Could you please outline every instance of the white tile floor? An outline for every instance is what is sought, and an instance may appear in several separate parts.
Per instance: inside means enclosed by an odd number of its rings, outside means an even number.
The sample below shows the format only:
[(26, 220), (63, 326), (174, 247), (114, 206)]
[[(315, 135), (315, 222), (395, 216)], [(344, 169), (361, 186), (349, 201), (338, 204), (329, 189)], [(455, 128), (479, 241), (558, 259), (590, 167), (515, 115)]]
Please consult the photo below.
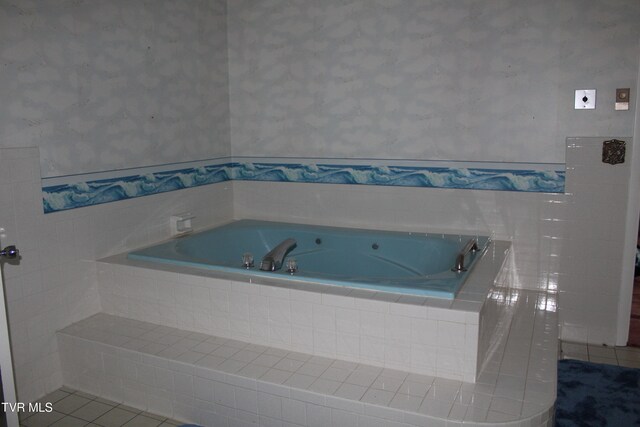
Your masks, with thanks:
[(183, 424), (183, 423), (150, 413), (144, 412), (134, 408), (65, 387), (62, 387), (39, 400), (43, 403), (52, 403), (54, 411), (31, 414), (27, 413), (20, 417), (20, 427), (43, 427), (47, 426), (66, 427), (81, 427), (85, 426), (104, 427), (175, 427)]
[(573, 359), (593, 362), (596, 363), (608, 364), (632, 368), (640, 368), (640, 348), (630, 347), (617, 347), (597, 346), (567, 342), (561, 342), (561, 358), (566, 359)]

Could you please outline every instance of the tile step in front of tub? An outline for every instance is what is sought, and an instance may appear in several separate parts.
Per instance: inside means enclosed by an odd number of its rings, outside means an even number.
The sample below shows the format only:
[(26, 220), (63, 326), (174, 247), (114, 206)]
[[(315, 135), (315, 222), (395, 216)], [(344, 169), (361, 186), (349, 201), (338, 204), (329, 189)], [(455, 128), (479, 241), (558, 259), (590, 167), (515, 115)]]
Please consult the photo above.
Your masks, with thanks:
[(384, 425), (425, 426), (479, 425), (540, 426), (552, 425), (553, 404), (555, 400), (555, 368), (546, 362), (550, 359), (555, 363), (557, 348), (556, 312), (540, 309), (540, 302), (549, 296), (520, 290), (515, 319), (510, 331), (498, 346), (477, 383), (467, 383), (279, 349), (231, 339), (191, 332), (101, 313), (72, 325), (57, 333), (65, 385), (135, 407), (178, 419), (207, 426), (282, 425)]

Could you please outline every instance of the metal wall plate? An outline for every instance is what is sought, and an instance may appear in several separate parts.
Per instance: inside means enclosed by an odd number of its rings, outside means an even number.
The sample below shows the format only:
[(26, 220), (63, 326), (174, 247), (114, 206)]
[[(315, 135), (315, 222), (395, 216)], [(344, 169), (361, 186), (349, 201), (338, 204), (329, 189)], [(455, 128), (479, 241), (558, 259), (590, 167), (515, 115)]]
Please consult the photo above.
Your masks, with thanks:
[(575, 109), (596, 109), (596, 89), (591, 89), (587, 90), (581, 89), (583, 90), (575, 90)]
[(615, 110), (621, 111), (625, 111), (629, 110), (630, 94), (630, 88), (617, 88), (616, 91), (616, 95)]
[(602, 162), (607, 163), (613, 165), (623, 163), (625, 162), (626, 144), (627, 142), (615, 139), (611, 139), (613, 140), (603, 141), (602, 158)]

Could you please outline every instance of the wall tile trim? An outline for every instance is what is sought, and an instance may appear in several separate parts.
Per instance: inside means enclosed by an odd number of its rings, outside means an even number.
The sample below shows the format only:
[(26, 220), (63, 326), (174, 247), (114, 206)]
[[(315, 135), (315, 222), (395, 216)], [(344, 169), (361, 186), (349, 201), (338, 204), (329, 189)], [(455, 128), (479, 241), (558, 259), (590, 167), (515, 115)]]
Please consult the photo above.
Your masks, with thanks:
[(103, 171), (98, 179), (92, 178), (92, 174), (47, 179), (43, 179), (43, 198), (44, 212), (49, 213), (194, 187), (233, 180), (310, 183), (346, 184), (505, 191), (556, 193), (564, 192), (565, 171), (564, 165), (548, 164), (537, 165), (505, 163), (491, 164), (488, 168), (485, 163), (435, 162), (410, 162), (404, 161), (373, 164), (364, 162), (332, 159), (330, 163), (307, 159), (295, 162), (279, 159), (252, 161), (245, 159), (237, 160), (229, 158), (210, 164), (168, 170), (142, 169), (114, 172), (110, 178)]

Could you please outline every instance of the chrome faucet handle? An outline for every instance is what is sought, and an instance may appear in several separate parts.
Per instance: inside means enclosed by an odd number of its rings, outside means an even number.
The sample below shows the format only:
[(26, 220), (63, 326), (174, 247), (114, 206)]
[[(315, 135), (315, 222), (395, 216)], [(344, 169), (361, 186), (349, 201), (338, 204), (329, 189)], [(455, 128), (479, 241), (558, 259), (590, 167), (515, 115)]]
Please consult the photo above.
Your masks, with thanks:
[(249, 252), (247, 252), (243, 254), (242, 261), (242, 265), (245, 269), (249, 269), (253, 267), (254, 265), (254, 259), (253, 255)]
[(19, 255), (19, 250), (13, 245), (12, 245), (4, 248), (5, 249), (0, 250), (0, 257), (5, 257), (9, 259), (14, 259), (18, 257)]
[(296, 273), (298, 269), (298, 265), (296, 260), (295, 258), (291, 258), (287, 260), (287, 269), (286, 271), (292, 275)]

